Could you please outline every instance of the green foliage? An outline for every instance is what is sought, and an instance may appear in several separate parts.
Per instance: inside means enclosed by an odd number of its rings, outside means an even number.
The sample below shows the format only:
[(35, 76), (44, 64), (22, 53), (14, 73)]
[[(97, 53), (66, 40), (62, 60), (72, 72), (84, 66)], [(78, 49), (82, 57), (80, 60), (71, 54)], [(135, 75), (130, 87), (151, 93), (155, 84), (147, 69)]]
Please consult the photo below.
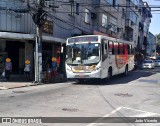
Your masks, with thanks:
[(157, 36), (157, 45), (160, 46), (160, 32)]

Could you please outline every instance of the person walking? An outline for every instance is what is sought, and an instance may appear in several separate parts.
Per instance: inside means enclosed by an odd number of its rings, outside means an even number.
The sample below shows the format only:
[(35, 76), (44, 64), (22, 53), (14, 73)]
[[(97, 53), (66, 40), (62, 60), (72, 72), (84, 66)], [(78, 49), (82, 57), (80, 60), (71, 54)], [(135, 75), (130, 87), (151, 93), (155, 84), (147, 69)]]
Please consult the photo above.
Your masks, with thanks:
[(24, 73), (26, 79), (29, 80), (30, 80), (30, 71), (31, 69), (30, 60), (27, 59), (25, 62)]
[(10, 79), (10, 75), (12, 70), (12, 66), (11, 59), (10, 58), (6, 58), (5, 67), (5, 76), (8, 81)]

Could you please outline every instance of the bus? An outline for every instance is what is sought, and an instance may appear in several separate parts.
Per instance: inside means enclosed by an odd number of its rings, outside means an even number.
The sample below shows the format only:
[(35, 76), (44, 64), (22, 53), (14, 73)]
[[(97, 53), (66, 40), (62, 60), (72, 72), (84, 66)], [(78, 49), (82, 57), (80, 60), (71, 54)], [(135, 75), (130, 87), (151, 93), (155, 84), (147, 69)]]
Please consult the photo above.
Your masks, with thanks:
[(66, 74), (67, 78), (72, 79), (78, 79), (80, 83), (87, 79), (111, 79), (111, 77), (118, 74), (122, 74), (127, 75), (129, 71), (133, 70), (134, 66), (134, 51), (135, 47), (133, 42), (131, 42), (102, 35), (83, 35), (85, 36), (80, 36), (68, 38), (66, 42), (66, 59), (65, 64)]

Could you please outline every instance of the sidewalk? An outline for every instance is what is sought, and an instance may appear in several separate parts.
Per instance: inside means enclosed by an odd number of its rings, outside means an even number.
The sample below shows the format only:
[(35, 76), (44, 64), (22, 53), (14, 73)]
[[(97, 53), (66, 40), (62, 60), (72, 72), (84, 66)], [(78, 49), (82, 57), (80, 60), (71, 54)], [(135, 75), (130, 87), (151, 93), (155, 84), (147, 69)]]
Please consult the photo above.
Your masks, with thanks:
[[(37, 83), (32, 83), (32, 81), (28, 81), (28, 82), (25, 80), (24, 76), (11, 76), (11, 80), (8, 82), (7, 83), (6, 79), (4, 79), (0, 78), (0, 90), (10, 89), (23, 87), (32, 86), (41, 85)], [(60, 79), (57, 75), (56, 81), (53, 83), (58, 83), (64, 81), (66, 81), (60, 77)], [(51, 83), (40, 83), (43, 84), (53, 84)]]
[(9, 89), (17, 88), (29, 86), (33, 85), (37, 85), (36, 84), (29, 82), (0, 82), (0, 90)]

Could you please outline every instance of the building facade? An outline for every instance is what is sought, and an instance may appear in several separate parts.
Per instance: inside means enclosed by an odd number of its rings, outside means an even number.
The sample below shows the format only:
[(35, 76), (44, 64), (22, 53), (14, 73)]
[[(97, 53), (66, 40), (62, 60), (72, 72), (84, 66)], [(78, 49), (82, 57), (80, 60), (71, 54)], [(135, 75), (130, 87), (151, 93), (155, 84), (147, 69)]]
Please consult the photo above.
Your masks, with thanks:
[(150, 32), (149, 31), (148, 36), (147, 41), (148, 39), (147, 46), (147, 51), (146, 49), (147, 55), (152, 56), (156, 56), (156, 37)]

